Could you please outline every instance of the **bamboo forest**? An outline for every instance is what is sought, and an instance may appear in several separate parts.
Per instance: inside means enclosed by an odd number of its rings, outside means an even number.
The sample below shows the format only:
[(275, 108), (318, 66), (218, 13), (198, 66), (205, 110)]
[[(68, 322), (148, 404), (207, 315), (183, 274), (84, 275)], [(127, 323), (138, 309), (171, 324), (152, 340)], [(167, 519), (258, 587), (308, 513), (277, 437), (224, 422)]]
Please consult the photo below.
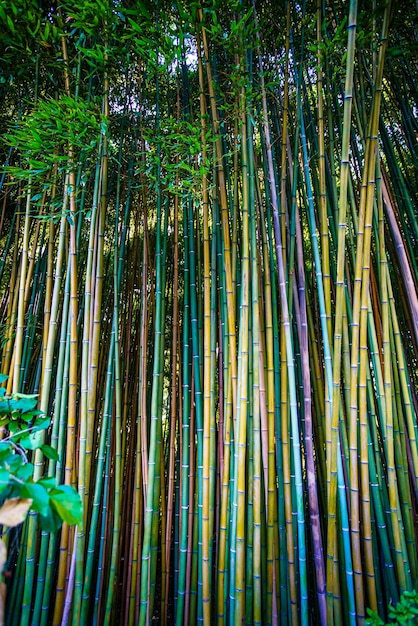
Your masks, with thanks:
[(418, 21), (415, 1), (378, 0), (0, 0), (0, 623), (9, 626), (205, 625), (350, 626), (416, 623), (418, 612), (418, 97)]

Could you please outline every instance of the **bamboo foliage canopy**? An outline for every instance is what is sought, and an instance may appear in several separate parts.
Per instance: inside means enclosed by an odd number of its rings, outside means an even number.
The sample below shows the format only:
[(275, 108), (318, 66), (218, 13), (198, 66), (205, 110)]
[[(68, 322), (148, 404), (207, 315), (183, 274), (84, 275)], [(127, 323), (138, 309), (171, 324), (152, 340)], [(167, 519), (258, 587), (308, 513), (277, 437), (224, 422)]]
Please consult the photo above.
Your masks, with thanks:
[(332, 626), (362, 624), (369, 608), (387, 620), (388, 605), (418, 585), (418, 323), (417, 28), (411, 3), (383, 1), (202, 0), (198, 2), (158, 0), (3, 0), (0, 6), (0, 155), (0, 371), (8, 376), (6, 392), (39, 394), (39, 409), (52, 419), (44, 440), (58, 451), (59, 462), (33, 452), (34, 482), (45, 476), (77, 488), (83, 503), (83, 522), (55, 533), (39, 529), (34, 511), (22, 526), (4, 533), (8, 548), (6, 622), (9, 626), (109, 624), (320, 624)]

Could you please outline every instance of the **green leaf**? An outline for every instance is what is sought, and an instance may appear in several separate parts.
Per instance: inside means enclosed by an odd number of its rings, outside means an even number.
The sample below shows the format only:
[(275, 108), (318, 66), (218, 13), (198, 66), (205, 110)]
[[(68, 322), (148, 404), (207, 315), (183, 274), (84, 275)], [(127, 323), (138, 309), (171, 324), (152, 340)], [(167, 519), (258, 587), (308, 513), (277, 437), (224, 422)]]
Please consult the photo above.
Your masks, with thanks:
[(18, 421), (11, 421), (8, 426), (10, 434), (13, 435), (20, 431), (20, 428), (18, 423), (16, 422)]
[(47, 429), (50, 425), (51, 421), (51, 417), (39, 417), (35, 422), (33, 426), (33, 432), (37, 432), (38, 431)]
[(0, 456), (2, 456), (2, 457), (6, 454), (10, 454), (11, 448), (12, 450), (12, 446), (11, 442), (2, 440), (1, 442), (0, 440)]
[(38, 481), (37, 482), (42, 485), (47, 489), (52, 489), (56, 487), (56, 479), (53, 477), (47, 477), (43, 478)]
[[(8, 425), (10, 421), (10, 417), (9, 417), (7, 412), (5, 411), (1, 411), (0, 409), (0, 427), (4, 428)], [(0, 401), (0, 405), (1, 407), (1, 403)]]
[(23, 463), (18, 469), (15, 473), (17, 478), (20, 480), (26, 481), (27, 480), (33, 476), (34, 469), (34, 465), (31, 463)]
[(43, 444), (40, 448), (45, 457), (54, 461), (59, 461), (60, 459), (59, 455), (55, 449), (50, 446), (46, 444)]
[(19, 398), (25, 398), (34, 399), (38, 398), (38, 395), (40, 394), (30, 394), (16, 393), (15, 392), (14, 397)]
[(47, 532), (56, 533), (60, 528), (62, 524), (62, 521), (58, 514), (49, 506), (46, 515), (38, 514), (38, 522), (41, 529)]
[(21, 437), (16, 437), (20, 445), (24, 448), (30, 450), (35, 450), (39, 448), (43, 445), (43, 435), (42, 431), (37, 430), (34, 432), (32, 432)]
[(372, 609), (368, 608), (367, 609), (367, 613), (369, 617), (369, 618), (365, 620), (364, 624), (366, 625), (364, 626), (384, 626), (384, 622), (383, 621), (380, 617), (377, 611), (373, 611)]
[(9, 27), (13, 34), (17, 31), (16, 30), (13, 21), (9, 15), (6, 16), (7, 20), (7, 23)]
[(21, 417), (22, 421), (23, 420), (27, 423), (31, 422), (33, 418), (33, 412), (29, 411), (29, 412), (22, 413), (20, 417)]
[(2, 373), (0, 373), (0, 384), (6, 381), (7, 379), (8, 381), (9, 376)]
[(36, 407), (37, 403), (37, 399), (28, 397), (22, 397), (17, 399), (11, 399), (9, 402), (12, 411), (18, 411), (26, 412), (30, 411)]
[(8, 486), (9, 485), (10, 473), (7, 469), (1, 467), (0, 472), (0, 493), (2, 493)]
[(24, 466), (24, 461), (22, 457), (18, 454), (12, 454), (6, 459), (5, 463), (7, 467), (11, 470), (11, 472), (15, 473), (20, 469), (23, 464)]
[(76, 524), (80, 521), (82, 513), (82, 505), (80, 497), (77, 491), (73, 487), (66, 485), (58, 487), (50, 492), (51, 504), (52, 508), (56, 511), (62, 520), (72, 525)]
[(21, 414), (20, 416), (24, 421), (28, 423), (35, 419), (36, 418), (33, 424), (34, 429), (37, 426), (40, 421), (41, 420), (37, 418), (42, 415), (44, 415), (41, 411), (37, 410), (33, 411), (29, 411)]
[(43, 486), (36, 483), (27, 482), (23, 486), (21, 490), (21, 494), (23, 497), (32, 499), (33, 501), (31, 508), (37, 512), (43, 515), (47, 515), (49, 508), (49, 496), (47, 490)]

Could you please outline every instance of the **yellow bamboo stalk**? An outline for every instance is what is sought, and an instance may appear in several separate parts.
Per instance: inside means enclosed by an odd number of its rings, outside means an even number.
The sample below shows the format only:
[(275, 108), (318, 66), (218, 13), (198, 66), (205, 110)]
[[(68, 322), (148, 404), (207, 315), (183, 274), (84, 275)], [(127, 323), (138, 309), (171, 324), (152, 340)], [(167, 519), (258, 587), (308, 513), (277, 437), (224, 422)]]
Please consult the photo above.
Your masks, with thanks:
[[(377, 598), (372, 541), (370, 493), (368, 463), (367, 406), (367, 383), (368, 351), (367, 328), (369, 290), (370, 280), (370, 258), (373, 210), (375, 205), (375, 189), (376, 155), (378, 147), (378, 129), (380, 113), (381, 87), (383, 76), (383, 68), (389, 22), (390, 1), (386, 6), (383, 27), (371, 117), (367, 141), (368, 147), (366, 154), (365, 168), (360, 201), (360, 211), (364, 206), (364, 233), (362, 250), (358, 250), (358, 261), (361, 265), (361, 294), (360, 299), (354, 299), (353, 308), (353, 318), (359, 314), (358, 303), (360, 307), (359, 332), (360, 365), (358, 381), (359, 399), (358, 407), (360, 446), (361, 493), (362, 507), (362, 535), (368, 604), (373, 610), (377, 610)], [(357, 358), (357, 354), (353, 347), (352, 356), (352, 365)], [(353, 346), (356, 333), (353, 333)]]
[[(232, 373), (232, 398), (233, 406), (236, 407), (237, 365), (237, 355), (235, 325), (236, 315), (235, 293), (233, 287), (232, 265), (228, 202), (225, 174), (223, 166), (223, 160), (222, 147), (220, 137), (220, 123), (218, 109), (216, 103), (216, 97), (209, 56), (209, 52), (205, 28), (202, 26), (201, 33), (206, 69), (214, 135), (215, 139), (214, 143), (216, 152), (216, 167), (219, 192), (220, 211), (221, 215), (224, 246), (224, 266), (226, 285), (226, 292), (228, 312), (228, 325), (229, 343), (230, 361)], [(199, 8), (199, 18), (203, 24), (203, 12)]]
[(2, 362), (2, 367), (4, 371), (9, 373), (9, 378), (6, 385), (7, 393), (10, 394), (12, 390), (14, 365), (14, 342), (13, 344), (14, 331), (17, 315), (19, 296), (19, 289), (15, 287), (20, 281), (21, 264), (17, 268), (17, 250), (18, 246), (16, 244), (14, 252), (13, 269), (11, 279), (10, 297), (9, 299), (7, 315), (8, 323), (5, 336), (4, 354)]
[[(92, 283), (91, 290), (92, 298), (90, 319), (87, 323), (91, 323), (90, 334), (90, 344), (88, 348), (87, 408), (86, 425), (85, 472), (85, 501), (87, 506), (90, 490), (90, 482), (94, 440), (96, 431), (98, 376), (100, 357), (100, 344), (102, 329), (102, 299), (104, 266), (103, 262), (104, 248), (104, 229), (107, 200), (107, 176), (108, 166), (107, 143), (106, 137), (102, 137), (101, 174), (101, 188), (100, 207), (96, 218), (94, 248), (94, 263), (91, 276)], [(104, 114), (108, 116), (108, 99), (107, 94), (104, 99)], [(106, 76), (107, 89), (104, 93), (108, 94), (108, 80)]]
[[(48, 252), (46, 286), (45, 292), (44, 315), (43, 339), (42, 362), (42, 368), (41, 381), (43, 381), (45, 372), (46, 358), (48, 339), (51, 315), (53, 284), (53, 271), (55, 227), (54, 222), (51, 218), (49, 225)], [(56, 184), (57, 166), (55, 163), (53, 177), (52, 175), (53, 183), (51, 193), (51, 201), (55, 199), (56, 193)]]
[[(237, 437), (235, 444), (235, 460), (237, 471), (235, 476), (237, 495), (236, 545), (230, 547), (236, 550), (235, 591), (235, 623), (241, 623), (245, 613), (245, 561), (246, 477), (246, 451), (248, 395), (249, 343), (250, 274), (249, 255), (249, 202), (247, 148), (247, 130), (245, 104), (245, 97), (242, 93), (242, 110), (241, 125), (242, 147), (242, 238), (241, 261), (241, 283), (239, 361), (237, 409), (236, 415)], [(257, 280), (256, 276), (251, 278)]]
[(19, 296), (17, 312), (17, 317), (16, 334), (14, 344), (14, 365), (13, 378), (8, 385), (8, 393), (11, 383), (14, 394), (20, 391), (20, 373), (23, 344), (25, 325), (25, 313), (26, 309), (25, 292), (26, 285), (30, 228), (30, 210), (31, 184), (29, 182), (26, 194), (26, 204), (23, 240), (21, 256), (21, 265), (19, 287)]
[[(211, 333), (213, 332), (211, 322), (211, 283), (210, 260), (209, 221), (209, 198), (207, 177), (205, 173), (202, 178), (203, 239), (203, 288), (204, 292), (203, 365), (203, 469), (202, 526), (202, 587), (203, 623), (208, 626), (211, 622), (211, 597), (210, 540), (210, 466), (211, 457), (210, 450), (212, 417), (211, 412)], [(206, 105), (204, 91), (203, 67), (200, 48), (198, 44), (198, 67), (200, 94), (199, 98), (200, 102), (201, 132), (202, 159), (205, 164), (207, 157), (206, 134)]]
[[(355, 41), (357, 14), (357, 2), (350, 2), (348, 25), (347, 60), (346, 71), (344, 113), (344, 130), (342, 140), (341, 165), (341, 178), (338, 223), (338, 246), (336, 292), (336, 306), (334, 336), (334, 346), (332, 412), (326, 436), (327, 444), (327, 480), (328, 488), (327, 499), (328, 517), (327, 540), (327, 590), (329, 599), (327, 603), (327, 619), (330, 626), (334, 623), (334, 603), (332, 599), (337, 596), (337, 579), (338, 573), (335, 565), (337, 544), (336, 529), (337, 495), (337, 469), (340, 405), (341, 361), (341, 357), (344, 329), (343, 321), (346, 294), (344, 281), (346, 248), (345, 243), (346, 218), (348, 203), (349, 173), (349, 150), (352, 104)], [(364, 606), (359, 539), (357, 452), (357, 432), (355, 411), (351, 414), (350, 429), (350, 492), (352, 544), (356, 610), (363, 616)], [(358, 239), (358, 250), (363, 240)]]
[[(70, 290), (69, 325), (70, 339), (70, 355), (69, 378), (67, 432), (64, 479), (65, 485), (73, 485), (75, 477), (74, 461), (76, 449), (77, 398), (78, 376), (78, 330), (77, 326), (78, 310), (77, 246), (76, 241), (76, 228), (75, 223), (76, 215), (74, 159), (73, 148), (69, 145), (68, 152), (68, 160), (69, 164), (67, 193), (69, 197), (71, 222), (69, 229), (69, 254)], [(60, 553), (57, 580), (57, 592), (55, 600), (53, 619), (53, 626), (57, 626), (61, 620), (64, 608), (64, 593), (67, 568), (71, 560), (71, 554), (69, 548), (70, 534), (68, 525), (64, 523), (61, 531)], [(64, 35), (61, 39), (62, 52), (64, 61), (64, 80), (66, 93), (70, 96), (70, 82), (68, 68), (68, 53), (66, 40)]]

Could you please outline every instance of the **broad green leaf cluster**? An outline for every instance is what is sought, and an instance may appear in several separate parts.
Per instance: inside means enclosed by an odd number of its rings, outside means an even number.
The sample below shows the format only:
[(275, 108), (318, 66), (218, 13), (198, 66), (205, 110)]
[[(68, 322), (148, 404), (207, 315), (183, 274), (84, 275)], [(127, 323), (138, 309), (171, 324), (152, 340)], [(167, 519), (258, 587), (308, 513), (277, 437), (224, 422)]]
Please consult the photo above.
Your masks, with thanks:
[[(57, 485), (54, 478), (46, 477), (33, 481), (34, 465), (28, 459), (29, 452), (38, 450), (47, 458), (54, 461), (60, 461), (56, 449), (44, 443), (44, 432), (50, 425), (51, 420), (36, 409), (37, 403), (37, 396), (16, 393), (8, 397), (5, 387), (0, 387), (0, 428), (2, 436), (0, 443), (0, 523), (7, 523), (1, 519), (4, 508), (13, 510), (13, 502), (18, 506), (20, 500), (31, 501), (30, 509), (38, 514), (39, 525), (44, 531), (57, 532), (63, 523), (76, 524), (80, 521), (82, 510), (80, 497), (71, 485)], [(0, 383), (4, 383), (9, 378), (1, 373)]]
[(385, 623), (376, 611), (368, 610), (368, 617), (365, 622), (365, 626), (388, 626), (392, 625), (407, 626), (412, 626), (418, 622), (418, 592), (414, 590), (402, 593), (400, 600), (395, 605), (391, 604), (388, 609), (388, 614), (390, 621)]

